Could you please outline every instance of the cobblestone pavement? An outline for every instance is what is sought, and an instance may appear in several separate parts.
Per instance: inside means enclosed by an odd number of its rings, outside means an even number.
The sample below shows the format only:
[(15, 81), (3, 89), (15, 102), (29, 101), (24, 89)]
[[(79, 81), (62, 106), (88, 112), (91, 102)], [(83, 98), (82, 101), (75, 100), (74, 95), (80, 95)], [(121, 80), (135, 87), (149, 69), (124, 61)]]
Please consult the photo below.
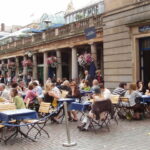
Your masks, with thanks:
[(109, 133), (108, 130), (104, 128), (100, 130), (99, 129), (96, 135), (93, 131), (83, 132), (78, 131), (77, 127), (77, 123), (70, 123), (71, 135), (72, 141), (76, 141), (77, 142), (77, 146), (71, 147), (63, 147), (62, 145), (66, 140), (65, 126), (63, 122), (63, 124), (48, 124), (46, 127), (50, 134), (50, 138), (47, 138), (47, 136), (43, 134), (42, 136), (37, 139), (37, 142), (32, 142), (26, 139), (22, 139), (19, 137), (8, 142), (7, 146), (3, 143), (0, 143), (0, 150), (150, 150), (150, 119), (145, 119), (147, 120), (139, 121), (129, 121), (125, 120), (125, 121), (120, 120), (118, 125), (114, 122), (111, 123), (111, 128)]

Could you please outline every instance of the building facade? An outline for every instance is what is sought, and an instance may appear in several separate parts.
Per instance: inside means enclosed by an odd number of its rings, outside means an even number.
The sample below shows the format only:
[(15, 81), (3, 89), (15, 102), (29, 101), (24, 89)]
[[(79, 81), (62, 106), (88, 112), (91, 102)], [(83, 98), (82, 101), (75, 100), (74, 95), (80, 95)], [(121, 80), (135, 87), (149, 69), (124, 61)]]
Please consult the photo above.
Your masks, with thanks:
[[(7, 64), (12, 61), (16, 64), (15, 70), (15, 74), (18, 75), (22, 70), (24, 75), (28, 75), (28, 70), (33, 73), (34, 78), (40, 78), (45, 82), (49, 75), (50, 77), (52, 72), (58, 78), (66, 77), (71, 79), (75, 79), (79, 77), (80, 66), (78, 64), (77, 60), (77, 56), (85, 52), (90, 52), (95, 59), (96, 66), (101, 69), (104, 76), (105, 84), (106, 87), (112, 89), (119, 85), (117, 84), (122, 81), (129, 82), (135, 82), (138, 80), (143, 80), (146, 84), (150, 79), (150, 72), (148, 68), (150, 63), (149, 59), (150, 57), (150, 13), (150, 0), (104, 0), (104, 7), (105, 9), (103, 14), (96, 15), (74, 22), (70, 23), (58, 28), (48, 30), (42, 33), (36, 34), (31, 37), (26, 38), (7, 44), (0, 46), (0, 56), (1, 64)], [(96, 34), (96, 37), (91, 39), (86, 39), (84, 30), (94, 26)], [(47, 63), (47, 59), (51, 56), (56, 56), (58, 60), (58, 64), (56, 68), (51, 68)], [(33, 64), (32, 66), (22, 66), (21, 62), (28, 60), (29, 54)], [(9, 73), (13, 70), (7, 67)]]

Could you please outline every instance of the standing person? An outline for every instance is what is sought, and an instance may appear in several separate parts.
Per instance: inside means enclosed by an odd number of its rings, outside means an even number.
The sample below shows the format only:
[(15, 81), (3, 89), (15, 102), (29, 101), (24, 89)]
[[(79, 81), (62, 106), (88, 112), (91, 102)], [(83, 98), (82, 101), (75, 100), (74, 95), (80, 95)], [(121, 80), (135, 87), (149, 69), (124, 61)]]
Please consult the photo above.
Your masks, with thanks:
[(101, 74), (101, 70), (97, 70), (96, 73), (95, 79), (97, 79), (99, 83), (103, 83), (104, 82), (103, 78)]
[(112, 93), (113, 95), (117, 95), (124, 96), (126, 92), (127, 88), (127, 83), (126, 82), (122, 82), (118, 85), (120, 86), (116, 88)]
[(84, 75), (85, 73), (85, 78), (84, 79), (88, 81), (90, 86), (92, 85), (92, 79), (88, 71), (89, 70), (85, 70)]
[(14, 103), (15, 103), (17, 109), (21, 109), (25, 108), (25, 105), (22, 97), (18, 95), (18, 93), (17, 89), (11, 89), (11, 92), (10, 93)]

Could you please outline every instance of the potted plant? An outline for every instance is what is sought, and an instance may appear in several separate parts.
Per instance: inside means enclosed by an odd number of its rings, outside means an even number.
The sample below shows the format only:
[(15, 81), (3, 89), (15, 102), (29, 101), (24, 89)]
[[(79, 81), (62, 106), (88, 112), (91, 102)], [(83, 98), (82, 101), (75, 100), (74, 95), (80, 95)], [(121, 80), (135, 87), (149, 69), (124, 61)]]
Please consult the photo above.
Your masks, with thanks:
[(49, 58), (48, 56), (47, 63), (49, 65), (51, 66), (49, 67), (56, 68), (58, 63), (57, 59), (58, 58), (54, 56), (50, 56)]

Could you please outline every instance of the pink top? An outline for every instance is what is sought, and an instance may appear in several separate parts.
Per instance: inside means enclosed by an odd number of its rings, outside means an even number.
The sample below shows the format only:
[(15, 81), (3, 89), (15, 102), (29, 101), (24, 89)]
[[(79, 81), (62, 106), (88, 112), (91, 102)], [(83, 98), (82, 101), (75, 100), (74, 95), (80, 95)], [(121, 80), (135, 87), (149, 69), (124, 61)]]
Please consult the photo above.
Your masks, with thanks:
[(26, 102), (29, 97), (30, 101), (30, 102), (37, 96), (36, 92), (32, 90), (28, 90), (25, 97), (24, 102)]

